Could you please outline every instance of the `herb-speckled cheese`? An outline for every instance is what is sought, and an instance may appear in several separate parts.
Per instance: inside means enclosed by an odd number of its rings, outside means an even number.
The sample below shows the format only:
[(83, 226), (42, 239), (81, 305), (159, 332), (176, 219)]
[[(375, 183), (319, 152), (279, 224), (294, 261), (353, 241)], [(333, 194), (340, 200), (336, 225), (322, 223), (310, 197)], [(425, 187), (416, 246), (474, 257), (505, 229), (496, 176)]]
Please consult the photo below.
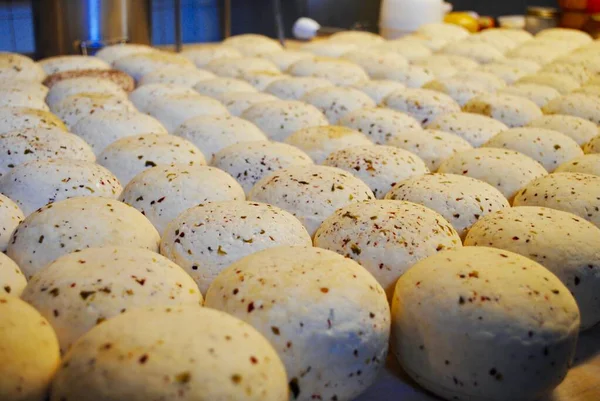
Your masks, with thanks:
[(43, 59), (38, 62), (38, 65), (43, 68), (44, 72), (49, 75), (67, 71), (72, 71), (93, 69), (96, 70), (110, 70), (110, 65), (101, 59), (97, 57), (78, 55), (68, 55), (66, 56), (56, 56)]
[(115, 83), (106, 79), (95, 77), (87, 77), (80, 77), (63, 80), (54, 84), (50, 90), (46, 99), (49, 106), (53, 109), (63, 100), (68, 97), (82, 93), (96, 93), (112, 95), (123, 99), (127, 99), (127, 95), (121, 87)]
[(390, 80), (371, 80), (363, 82), (353, 85), (352, 87), (361, 91), (366, 94), (378, 105), (382, 104), (385, 98), (395, 91), (405, 89), (405, 87), (402, 83)]
[(82, 118), (72, 129), (72, 132), (87, 142), (97, 157), (108, 146), (112, 143), (124, 137), (143, 134), (168, 134), (166, 128), (156, 119), (147, 114), (115, 111), (100, 111)]
[(522, 256), (508, 251), (479, 247), (466, 247), (439, 253), (417, 264), (398, 280), (392, 308), (392, 348), (403, 369), (420, 385), (446, 399), (505, 401), (521, 401), (537, 399), (552, 391), (565, 377), (573, 359), (580, 322), (579, 312), (574, 298), (560, 280), (542, 266)]
[(236, 35), (228, 37), (223, 41), (223, 45), (236, 49), (244, 55), (248, 57), (259, 56), (273, 52), (283, 51), (282, 46), (275, 40), (263, 35), (253, 34), (243, 34), (241, 35)]
[(210, 61), (222, 58), (241, 58), (243, 53), (232, 47), (219, 44), (203, 44), (200, 46), (193, 46), (187, 47), (181, 51), (181, 55), (187, 58), (195, 64), (199, 68), (204, 68)]
[(147, 170), (134, 177), (125, 188), (120, 198), (121, 201), (139, 210), (154, 225), (158, 232), (162, 234), (168, 224), (184, 211), (201, 203), (235, 200), (245, 201), (245, 193), (238, 183), (227, 173), (216, 168), (204, 166), (189, 166), (185, 164), (173, 164), (169, 166), (158, 166)]
[(540, 118), (529, 123), (528, 126), (553, 130), (561, 132), (576, 141), (581, 147), (599, 134), (600, 132), (597, 125), (585, 119), (578, 117), (558, 114), (556, 115), (547, 115)]
[(129, 94), (129, 99), (140, 112), (146, 113), (149, 105), (154, 101), (162, 98), (166, 96), (176, 95), (177, 96), (186, 95), (188, 96), (198, 94), (194, 89), (178, 85), (159, 83), (154, 83), (141, 86), (136, 89)]
[(215, 99), (221, 101), (226, 93), (241, 92), (254, 93), (258, 91), (250, 84), (240, 79), (221, 77), (212, 79), (200, 81), (193, 87), (197, 92), (201, 94)]
[(583, 118), (590, 121), (595, 124), (600, 124), (600, 98), (590, 95), (582, 93), (573, 93), (552, 100), (543, 108), (544, 114), (559, 114), (570, 115)]
[(0, 134), (11, 133), (9, 132), (27, 129), (35, 129), (39, 128), (48, 129), (55, 129), (63, 131), (67, 131), (67, 130), (63, 122), (55, 115), (46, 111), (22, 107), (12, 107), (10, 108), (0, 108)]
[(138, 53), (127, 55), (116, 60), (113, 64), (114, 68), (123, 71), (139, 82), (143, 76), (161, 68), (169, 66), (176, 66), (194, 68), (194, 64), (186, 58), (176, 53), (160, 51), (154, 51), (152, 52)]
[(120, 315), (96, 327), (81, 338), (66, 356), (52, 383), (51, 401), (102, 401), (109, 399), (140, 401), (155, 399), (190, 401), (207, 400), (288, 401), (288, 393), (285, 368), (273, 348), (264, 337), (249, 325), (224, 313), (206, 308), (186, 305), (177, 307), (143, 308)]
[(185, 67), (174, 65), (176, 66), (167, 66), (153, 71), (143, 76), (139, 83), (140, 86), (151, 84), (169, 84), (178, 85), (191, 88), (199, 82), (205, 80), (216, 78), (214, 74), (208, 71), (186, 66)]
[(547, 171), (552, 172), (562, 163), (583, 155), (583, 152), (578, 144), (568, 136), (559, 132), (542, 128), (528, 127), (522, 128), (514, 128), (497, 134), (483, 145), (483, 147), (511, 149), (524, 154), (541, 163)]
[(473, 148), (469, 142), (457, 135), (437, 130), (425, 129), (427, 130), (418, 130), (404, 131), (397, 134), (387, 141), (387, 145), (401, 148), (415, 154), (424, 161), (432, 172), (437, 171), (441, 163), (455, 154), (470, 150)]
[(183, 124), (187, 121), (193, 118), (203, 116), (225, 116), (229, 115), (228, 110), (217, 100), (207, 96), (203, 96), (196, 93), (192, 95), (167, 95), (151, 102), (146, 109), (146, 113), (157, 119), (162, 123), (169, 133), (173, 133)]
[(243, 114), (243, 112), (255, 104), (265, 102), (276, 101), (277, 97), (265, 93), (251, 92), (232, 92), (230, 93), (224, 93), (221, 97), (221, 102), (228, 110), (231, 115), (239, 117)]
[(237, 262), (218, 276), (206, 296), (206, 306), (224, 311), (249, 323), (264, 335), (275, 348), (287, 369), (291, 400), (306, 401), (315, 399), (349, 401), (354, 399), (375, 381), (386, 360), (389, 335), (389, 309), (383, 289), (371, 275), (357, 263), (327, 250), (301, 247), (280, 247), (256, 253)]
[(62, 256), (35, 275), (29, 282), (21, 297), (36, 308), (49, 322), (56, 332), (62, 352), (67, 352), (76, 340), (95, 326), (132, 308), (147, 307), (165, 307), (186, 304), (201, 305), (203, 299), (193, 279), (178, 266), (166, 258), (148, 250), (142, 249), (110, 247), (88, 249)]
[(273, 82), (266, 87), (265, 92), (273, 95), (282, 100), (299, 100), (306, 94), (318, 88), (333, 88), (334, 85), (328, 80), (323, 78), (312, 77), (286, 77)]
[(174, 134), (191, 142), (198, 147), (210, 162), (216, 153), (231, 145), (243, 142), (263, 141), (267, 139), (266, 135), (253, 123), (241, 118), (232, 116), (200, 116), (188, 120), (181, 125), (174, 133)]
[(396, 280), (418, 261), (443, 250), (462, 246), (461, 240), (455, 229), (439, 214), (431, 209), (414, 203), (388, 200), (377, 200), (368, 202), (352, 204), (339, 209), (322, 223), (315, 235), (315, 246), (331, 250), (358, 262), (374, 276), (384, 289), (391, 300)]
[(117, 178), (107, 169), (95, 163), (73, 160), (40, 160), (22, 164), (13, 169), (0, 180), (0, 192), (16, 202), (24, 213), (28, 215), (38, 209), (50, 203), (76, 197), (88, 196), (92, 197), (96, 196), (115, 199), (119, 197), (123, 189)]
[(0, 251), (0, 296), (7, 295), (11, 295), (16, 297), (20, 297), (23, 290), (27, 284), (27, 280), (15, 262), (3, 253)]
[(376, 106), (375, 102), (366, 94), (359, 90), (352, 88), (346, 88), (342, 87), (334, 88), (326, 88), (321, 88), (315, 89), (303, 96), (302, 100), (314, 106), (322, 112), (328, 119), (330, 124), (336, 124), (338, 121), (349, 113), (359, 109), (367, 108)]
[(588, 174), (564, 172), (566, 173), (555, 173), (537, 179), (531, 182), (515, 195), (513, 206), (539, 206), (546, 207), (572, 213), (600, 227), (600, 177)]
[(440, 166), (438, 172), (468, 176), (486, 182), (499, 190), (510, 202), (518, 190), (526, 186), (534, 179), (545, 176), (547, 172), (543, 166), (533, 159), (521, 153), (515, 151), (493, 148), (481, 148), (458, 153), (445, 160)]
[(554, 88), (549, 86), (531, 83), (517, 83), (509, 87), (503, 89), (498, 92), (499, 94), (516, 96), (528, 99), (535, 103), (539, 107), (543, 107), (549, 102), (554, 99), (560, 97), (560, 93)]
[(119, 96), (103, 93), (84, 93), (86, 92), (66, 97), (54, 107), (53, 112), (64, 121), (65, 125), (71, 130), (79, 120), (86, 116), (102, 110), (108, 111), (111, 110), (126, 112), (135, 112), (136, 108), (130, 101)]
[(414, 177), (400, 182), (386, 195), (386, 199), (413, 202), (429, 208), (439, 213), (452, 224), (463, 239), (470, 227), (482, 217), (488, 214), (510, 207), (509, 203), (502, 193), (495, 188), (485, 182), (464, 176), (451, 174), (433, 174)]
[(343, 170), (326, 166), (309, 165), (305, 166), (296, 166), (278, 171), (266, 177), (257, 183), (248, 195), (248, 199), (253, 201), (269, 203), (288, 211), (298, 218), (312, 236), (324, 220), (340, 208), (353, 203), (374, 199), (374, 194), (365, 183)]
[(600, 176), (600, 154), (588, 154), (573, 159), (560, 165), (554, 172), (568, 172), (589, 174), (593, 175)]
[(296, 147), (307, 153), (315, 163), (322, 164), (324, 161), (332, 152), (354, 146), (371, 146), (372, 142), (363, 134), (350, 128), (333, 126), (318, 126), (302, 129), (297, 131), (288, 137), (285, 141), (288, 144)]
[(94, 162), (96, 158), (90, 146), (82, 139), (79, 136), (67, 133), (57, 128), (29, 128), (13, 131), (0, 135), (0, 177), (6, 174), (16, 167), (24, 163), (39, 160), (58, 160), (62, 159), (77, 160), (88, 162)]
[(272, 140), (279, 141), (283, 141), (290, 135), (300, 129), (317, 126), (328, 125), (329, 123), (325, 115), (314, 106), (300, 101), (275, 101), (255, 104), (244, 112), (241, 117), (253, 123), (257, 126)]
[(509, 127), (518, 127), (526, 125), (530, 122), (542, 116), (542, 112), (536, 104), (527, 98), (517, 96), (501, 94), (489, 94), (479, 96), (471, 100), (463, 107), (463, 111), (472, 113), (481, 114), (495, 119), (503, 123)]
[(509, 129), (506, 125), (499, 121), (493, 119), (489, 117), (478, 114), (458, 112), (442, 115), (429, 124), (427, 128), (435, 130), (439, 130), (459, 136), (469, 142), (474, 147), (478, 147), (498, 133)]
[(407, 114), (386, 108), (377, 108), (362, 108), (349, 113), (339, 120), (338, 124), (358, 131), (366, 135), (372, 141), (377, 144), (382, 145), (398, 134), (406, 131), (421, 130), (420, 123), (412, 117)]
[(247, 73), (257, 71), (269, 72), (275, 74), (280, 74), (280, 71), (275, 64), (263, 58), (257, 57), (243, 57), (241, 58), (221, 58), (210, 61), (204, 68), (220, 77), (241, 78)]
[(27, 277), (31, 277), (44, 267), (62, 255), (92, 247), (109, 246), (119, 246), (148, 249), (154, 251), (158, 250), (160, 236), (149, 221), (139, 212), (132, 207), (113, 199), (97, 197), (79, 197), (65, 200), (48, 205), (29, 215), (17, 228), (13, 233), (7, 249), (7, 255), (16, 262)]
[(384, 100), (386, 106), (392, 109), (409, 114), (422, 124), (426, 124), (434, 120), (441, 115), (460, 111), (460, 106), (450, 96), (436, 91), (425, 89), (405, 89), (407, 90), (394, 92)]
[(322, 58), (318, 57), (314, 59), (301, 60), (293, 64), (288, 68), (287, 72), (294, 76), (309, 76), (326, 79), (339, 86), (351, 86), (358, 83), (369, 80), (368, 74), (358, 65), (349, 61), (340, 59)]
[(206, 161), (201, 151), (188, 140), (174, 135), (150, 134), (145, 134), (126, 137), (112, 143), (98, 156), (98, 163), (109, 169), (118, 178), (122, 185), (126, 185), (138, 174), (149, 168), (162, 164), (170, 164), (175, 163), (186, 164), (190, 166), (199, 166), (206, 165)]
[(352, 174), (367, 184), (378, 199), (382, 199), (396, 183), (412, 177), (429, 173), (426, 163), (414, 154), (396, 147), (377, 145), (348, 147), (331, 153), (323, 163), (323, 165), (340, 168)]
[(584, 330), (591, 327), (600, 321), (600, 296), (597, 290), (600, 279), (600, 246), (597, 240), (600, 236), (600, 229), (592, 224), (573, 214), (542, 207), (514, 207), (484, 217), (471, 228), (465, 240), (466, 246), (487, 246), (506, 250), (520, 254), (541, 264), (557, 276), (571, 292), (577, 301), (581, 315), (581, 329)]
[(26, 400), (37, 401), (46, 399), (51, 380), (60, 364), (60, 355), (57, 338), (49, 323), (31, 306), (17, 297), (10, 296), (0, 293), (0, 340), (3, 344), (0, 348), (0, 359), (5, 362), (0, 365), (0, 398), (7, 401), (18, 400)]
[(186, 270), (193, 277), (203, 294), (207, 291), (209, 286), (221, 271), (245, 256), (264, 249), (286, 245), (293, 246), (311, 246), (311, 238), (302, 224), (289, 213), (274, 206), (262, 203), (231, 201), (207, 203), (188, 209), (169, 224), (163, 234), (161, 245), (161, 253)]
[(230, 174), (241, 186), (247, 194), (256, 183), (266, 176), (271, 174), (276, 171), (293, 166), (300, 165), (309, 165), (314, 163), (309, 155), (294, 146), (283, 143), (267, 141), (255, 141), (253, 142), (245, 142), (234, 144), (223, 149), (216, 154), (212, 164), (216, 167)]
[(40, 82), (44, 80), (46, 74), (41, 66), (28, 57), (17, 53), (3, 53), (0, 56), (0, 79), (5, 80), (19, 80), (35, 82)]

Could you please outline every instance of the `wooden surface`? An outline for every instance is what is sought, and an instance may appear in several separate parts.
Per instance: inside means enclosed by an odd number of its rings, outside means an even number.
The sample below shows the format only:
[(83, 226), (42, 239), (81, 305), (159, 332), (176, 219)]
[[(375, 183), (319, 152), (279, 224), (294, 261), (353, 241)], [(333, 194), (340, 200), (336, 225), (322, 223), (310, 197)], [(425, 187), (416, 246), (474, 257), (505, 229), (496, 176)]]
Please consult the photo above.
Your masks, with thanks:
[[(574, 365), (561, 385), (551, 394), (539, 401), (600, 401), (600, 324), (596, 327), (581, 334), (578, 345)], [(405, 374), (393, 358), (389, 358), (387, 366), (376, 383), (355, 401), (439, 401), (440, 399), (422, 389)]]

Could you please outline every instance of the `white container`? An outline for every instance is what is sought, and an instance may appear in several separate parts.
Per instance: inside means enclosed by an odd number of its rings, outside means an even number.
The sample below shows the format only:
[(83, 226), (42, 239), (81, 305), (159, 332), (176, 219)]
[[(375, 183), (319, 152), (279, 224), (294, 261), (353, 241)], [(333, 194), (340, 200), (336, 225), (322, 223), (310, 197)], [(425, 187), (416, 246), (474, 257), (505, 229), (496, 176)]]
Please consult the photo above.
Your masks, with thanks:
[(442, 22), (445, 11), (444, 1), (440, 0), (383, 0), (381, 5), (380, 22), (380, 28), (382, 36), (387, 39), (397, 38), (416, 31), (422, 24)]

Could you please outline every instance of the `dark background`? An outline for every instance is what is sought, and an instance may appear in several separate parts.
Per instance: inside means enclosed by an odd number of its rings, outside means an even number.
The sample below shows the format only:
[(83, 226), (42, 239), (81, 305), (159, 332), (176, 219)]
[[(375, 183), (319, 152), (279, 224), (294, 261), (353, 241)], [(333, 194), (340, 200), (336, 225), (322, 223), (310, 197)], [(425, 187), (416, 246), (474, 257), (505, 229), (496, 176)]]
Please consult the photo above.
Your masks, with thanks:
[[(380, 0), (281, 0), (283, 4), (284, 17), (287, 35), (291, 36), (291, 28), (294, 21), (301, 16), (309, 16), (319, 21), (322, 25), (343, 28), (351, 28), (357, 21), (366, 24), (370, 30), (376, 31), (380, 4)], [(35, 46), (31, 0), (0, 0), (0, 51), (13, 51), (33, 54)], [(221, 0), (182, 0), (182, 10), (183, 38), (185, 43), (216, 41), (221, 39), (220, 15), (219, 11)], [(231, 0), (233, 9), (232, 22), (234, 34), (250, 32), (267, 34), (271, 36), (275, 34), (272, 0)], [(453, 0), (455, 10), (475, 10), (482, 14), (495, 16), (524, 13), (527, 6), (537, 5), (556, 6), (557, 0)], [(152, 28), (152, 43), (156, 45), (165, 45), (174, 43), (174, 0), (151, 0)]]

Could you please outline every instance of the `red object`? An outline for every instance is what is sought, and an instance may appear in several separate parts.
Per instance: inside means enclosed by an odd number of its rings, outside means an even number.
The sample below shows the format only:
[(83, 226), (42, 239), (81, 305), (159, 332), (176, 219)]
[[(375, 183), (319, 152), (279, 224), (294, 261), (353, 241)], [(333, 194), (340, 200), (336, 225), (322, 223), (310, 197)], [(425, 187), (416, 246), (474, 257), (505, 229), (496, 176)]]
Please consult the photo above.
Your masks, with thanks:
[(587, 9), (588, 12), (592, 14), (600, 13), (600, 0), (588, 0)]

